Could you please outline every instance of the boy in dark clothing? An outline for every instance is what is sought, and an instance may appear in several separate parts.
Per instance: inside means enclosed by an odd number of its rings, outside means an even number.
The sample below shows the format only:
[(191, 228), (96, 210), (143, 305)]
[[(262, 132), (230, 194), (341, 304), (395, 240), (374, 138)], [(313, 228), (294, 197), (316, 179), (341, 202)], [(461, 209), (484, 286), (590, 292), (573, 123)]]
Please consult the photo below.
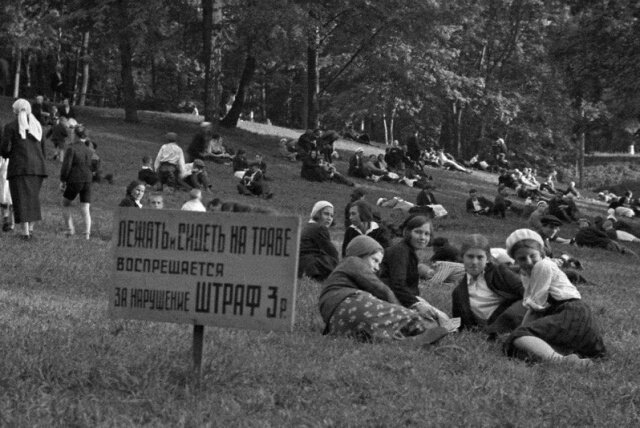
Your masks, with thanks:
[(150, 186), (155, 187), (159, 184), (160, 180), (158, 175), (153, 169), (151, 162), (151, 156), (145, 155), (142, 159), (142, 164), (141, 168), (138, 173), (138, 180), (143, 182)]
[(52, 142), (54, 146), (54, 154), (53, 159), (62, 162), (67, 139), (69, 136), (68, 125), (68, 121), (66, 117), (60, 117), (55, 120), (54, 125), (50, 128), (46, 135), (46, 138), (49, 138)]
[(269, 189), (268, 185), (264, 182), (262, 173), (257, 164), (252, 164), (249, 170), (245, 174), (238, 185), (237, 188), (240, 194), (251, 196), (251, 195), (262, 196), (267, 199), (273, 198), (273, 195)]
[(501, 183), (498, 187), (498, 193), (494, 200), (494, 214), (504, 219), (506, 215), (506, 210), (512, 206), (512, 202), (504, 197), (507, 195), (506, 186)]

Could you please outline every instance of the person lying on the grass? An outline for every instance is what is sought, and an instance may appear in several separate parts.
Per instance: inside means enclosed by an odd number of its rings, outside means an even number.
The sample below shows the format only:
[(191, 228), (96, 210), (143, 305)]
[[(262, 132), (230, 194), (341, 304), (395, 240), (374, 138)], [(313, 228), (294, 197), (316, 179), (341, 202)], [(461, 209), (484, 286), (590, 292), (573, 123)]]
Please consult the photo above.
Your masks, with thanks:
[(577, 233), (574, 238), (576, 245), (597, 248), (601, 248), (623, 254), (630, 254), (636, 257), (639, 257), (635, 252), (611, 239), (605, 232), (591, 225), (590, 221), (585, 218), (580, 218), (578, 222), (579, 228)]
[(223, 201), (218, 198), (215, 198), (206, 204), (207, 211), (216, 212), (225, 212), (248, 213), (258, 213), (263, 214), (276, 215), (277, 211), (272, 208), (268, 207), (255, 206), (233, 201)]
[(518, 229), (506, 239), (506, 248), (519, 266), (521, 278), (525, 289), (523, 303), (527, 311), (521, 325), (513, 331), (505, 343), (504, 350), (507, 355), (531, 360), (561, 362), (584, 366), (592, 365), (591, 358), (603, 357), (606, 353), (602, 335), (589, 307), (582, 301), (580, 293), (558, 266), (545, 257), (542, 239), (537, 233), (529, 229)]
[(334, 207), (329, 201), (319, 201), (313, 206), (309, 221), (304, 227), (301, 233), (300, 243), (299, 266), (298, 277), (306, 275), (313, 279), (320, 281), (325, 280), (337, 265), (339, 260), (339, 255), (338, 251), (332, 242), (329, 232), (329, 227), (333, 226), (334, 212)]
[(374, 216), (371, 206), (365, 201), (361, 200), (352, 204), (349, 211), (350, 226), (345, 230), (342, 247), (342, 256), (345, 257), (347, 248), (350, 242), (356, 237), (361, 235), (365, 235), (375, 239), (384, 249), (390, 245), (390, 234), (385, 226), (374, 221)]
[(445, 323), (449, 320), (448, 316), (438, 309), (428, 303), (425, 299), (420, 296), (418, 261), (417, 251), (424, 250), (427, 246), (431, 237), (432, 227), (431, 221), (427, 217), (420, 215), (414, 215), (405, 221), (402, 229), (404, 238), (399, 242), (389, 247), (386, 251), (381, 265), (380, 278), (393, 290), (401, 305), (416, 310), (425, 318), (431, 321)]
[(609, 208), (607, 211), (607, 216), (606, 218), (612, 222), (614, 229), (626, 232), (636, 236), (640, 236), (640, 225), (636, 225), (636, 223), (632, 221), (620, 219), (616, 218), (614, 209)]
[(483, 196), (478, 196), (476, 189), (469, 189), (469, 197), (466, 202), (466, 211), (471, 214), (476, 215), (489, 215), (492, 213), (493, 205), (488, 199)]
[(447, 330), (426, 319), (417, 312), (402, 306), (391, 289), (376, 276), (384, 251), (378, 242), (368, 236), (362, 235), (353, 239), (346, 249), (346, 257), (333, 271), (327, 279), (319, 298), (320, 313), (326, 325), (324, 334), (351, 336), (363, 341), (372, 341), (401, 340), (411, 336), (419, 343), (432, 343), (447, 335)]
[(131, 207), (142, 208), (142, 204), (141, 201), (145, 191), (145, 185), (143, 182), (136, 180), (132, 180), (126, 188), (126, 193), (125, 198), (122, 199), (119, 204), (120, 207)]
[(484, 236), (479, 234), (471, 234), (464, 239), (461, 246), (461, 250), (464, 267), (466, 274), (452, 292), (452, 316), (461, 318), (461, 329), (470, 328), (480, 328), (491, 334), (497, 334), (509, 332), (516, 328), (521, 323), (525, 313), (522, 302), (524, 291), (522, 282), (518, 275), (506, 265), (491, 263), (491, 251), (488, 239)]
[[(562, 222), (557, 217), (550, 215), (544, 215), (538, 220), (539, 225), (536, 227), (531, 227), (531, 229), (537, 232), (543, 239), (546, 256), (553, 257), (553, 253), (550, 242), (557, 242), (561, 244), (570, 244), (571, 240), (559, 236), (559, 233)], [(533, 226), (531, 222), (529, 226)]]
[(609, 204), (609, 208), (614, 210), (615, 214), (622, 217), (628, 217), (630, 218), (635, 216), (635, 212), (629, 205), (632, 198), (632, 192), (628, 190), (623, 194), (625, 195), (614, 200)]
[(443, 148), (437, 149), (437, 157), (439, 165), (445, 168), (468, 173), (470, 174), (472, 171), (466, 168), (459, 163), (449, 154), (445, 153)]
[(604, 220), (600, 217), (596, 217), (594, 220), (594, 224), (599, 228), (605, 232), (609, 238), (615, 241), (630, 242), (640, 242), (639, 238), (632, 234), (624, 231), (615, 229), (613, 221), (609, 219)]

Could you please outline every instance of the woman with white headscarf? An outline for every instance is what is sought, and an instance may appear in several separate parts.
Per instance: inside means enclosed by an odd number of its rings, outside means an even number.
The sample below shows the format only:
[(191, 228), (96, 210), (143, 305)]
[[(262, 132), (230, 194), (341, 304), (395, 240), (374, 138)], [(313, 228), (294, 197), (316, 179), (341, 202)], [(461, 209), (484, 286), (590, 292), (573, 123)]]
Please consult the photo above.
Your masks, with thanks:
[(0, 156), (9, 159), (7, 175), (14, 211), (15, 222), (21, 225), (21, 234), (24, 240), (29, 240), (32, 236), (33, 222), (41, 220), (41, 212), (39, 194), (43, 179), (47, 176), (44, 159), (44, 150), (42, 142), (42, 129), (40, 124), (32, 113), (30, 103), (23, 99), (18, 99), (13, 105), (13, 109), (16, 119), (5, 126), (4, 133), (0, 147)]
[(329, 228), (334, 223), (334, 207), (329, 201), (318, 201), (313, 207), (311, 212), (310, 219), (306, 226), (302, 229), (300, 244), (299, 270), (298, 273), (299, 277), (306, 275), (318, 281), (325, 280), (338, 264), (339, 260), (339, 254), (330, 237)]

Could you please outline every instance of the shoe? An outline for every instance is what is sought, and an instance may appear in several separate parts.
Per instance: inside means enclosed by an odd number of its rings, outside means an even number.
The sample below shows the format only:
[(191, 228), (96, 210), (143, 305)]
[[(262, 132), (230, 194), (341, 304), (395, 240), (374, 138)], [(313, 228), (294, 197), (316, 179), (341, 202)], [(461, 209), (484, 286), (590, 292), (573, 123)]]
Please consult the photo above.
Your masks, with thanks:
[(24, 241), (31, 241), (33, 239), (33, 235), (29, 235), (31, 234), (27, 235), (20, 235), (20, 238)]
[(423, 333), (415, 337), (416, 344), (420, 346), (427, 346), (432, 345), (436, 343), (443, 338), (449, 334), (446, 328), (442, 327), (436, 327), (427, 330)]
[(3, 224), (2, 228), (3, 232), (8, 232), (14, 229), (14, 227), (13, 223), (6, 221)]

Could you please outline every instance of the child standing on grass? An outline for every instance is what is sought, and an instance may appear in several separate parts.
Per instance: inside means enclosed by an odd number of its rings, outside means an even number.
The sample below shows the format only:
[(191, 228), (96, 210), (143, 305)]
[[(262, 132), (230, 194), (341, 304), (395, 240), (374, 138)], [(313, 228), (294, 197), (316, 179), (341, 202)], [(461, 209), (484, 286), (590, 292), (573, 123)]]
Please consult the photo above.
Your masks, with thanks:
[(518, 229), (509, 236), (506, 241), (507, 251), (520, 267), (520, 272), (525, 291), (523, 303), (527, 310), (521, 325), (509, 337), (505, 345), (506, 355), (555, 362), (564, 362), (581, 366), (588, 366), (592, 364), (591, 358), (603, 357), (606, 351), (601, 334), (588, 306), (582, 302), (580, 293), (555, 263), (545, 256), (543, 241), (539, 234), (529, 229)]

